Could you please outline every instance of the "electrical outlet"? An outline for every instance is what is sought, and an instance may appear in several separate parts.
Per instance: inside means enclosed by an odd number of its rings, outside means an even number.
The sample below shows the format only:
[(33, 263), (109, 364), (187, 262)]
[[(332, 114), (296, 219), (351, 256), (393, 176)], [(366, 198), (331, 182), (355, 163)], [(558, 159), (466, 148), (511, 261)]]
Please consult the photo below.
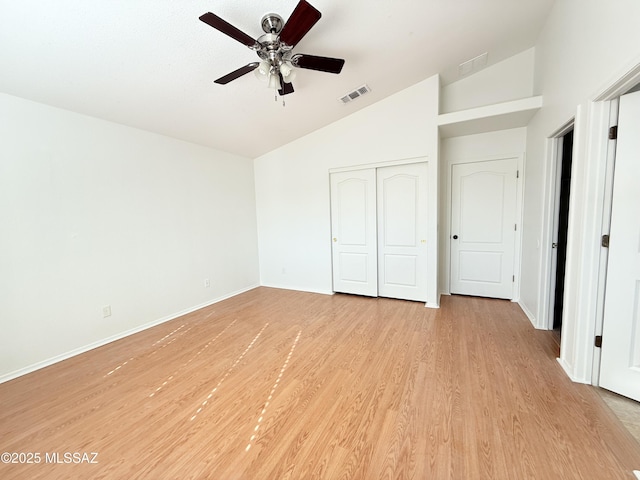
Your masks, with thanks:
[(210, 286), (210, 281), (207, 277), (207, 279), (204, 279), (204, 286), (205, 288), (209, 288)]
[(111, 306), (109, 305), (105, 305), (102, 310), (103, 314), (103, 318), (105, 318), (110, 317), (112, 313), (111, 310)]

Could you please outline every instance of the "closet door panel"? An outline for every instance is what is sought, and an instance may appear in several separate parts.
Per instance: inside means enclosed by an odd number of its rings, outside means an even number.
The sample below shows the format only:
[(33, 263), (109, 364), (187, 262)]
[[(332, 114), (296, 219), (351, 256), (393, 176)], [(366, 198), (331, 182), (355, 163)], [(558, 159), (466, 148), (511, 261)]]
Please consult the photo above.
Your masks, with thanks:
[(337, 292), (374, 296), (378, 296), (377, 271), (376, 178), (376, 169), (368, 169), (349, 172), (332, 173), (330, 177), (331, 189), (331, 219), (332, 241), (333, 290)]
[(428, 167), (425, 162), (381, 168), (377, 169), (378, 260), (378, 292), (380, 296), (410, 300), (427, 301), (427, 181)]

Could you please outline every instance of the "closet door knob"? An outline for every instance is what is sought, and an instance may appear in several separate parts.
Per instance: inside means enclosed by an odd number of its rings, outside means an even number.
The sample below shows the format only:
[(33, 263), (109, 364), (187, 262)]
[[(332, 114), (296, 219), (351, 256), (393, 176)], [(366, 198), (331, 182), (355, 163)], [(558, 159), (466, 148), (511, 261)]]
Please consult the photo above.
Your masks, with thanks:
[(453, 235), (453, 237), (451, 237), (455, 240), (458, 239), (458, 235)]

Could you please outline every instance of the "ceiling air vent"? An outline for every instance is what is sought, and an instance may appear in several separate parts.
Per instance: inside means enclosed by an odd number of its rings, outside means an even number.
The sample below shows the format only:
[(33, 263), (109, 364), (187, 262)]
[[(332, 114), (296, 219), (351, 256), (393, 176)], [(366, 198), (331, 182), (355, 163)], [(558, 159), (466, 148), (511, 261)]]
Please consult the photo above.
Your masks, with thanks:
[(486, 52), (460, 64), (458, 68), (459, 76), (462, 77), (474, 73), (479, 70), (483, 68), (487, 65), (488, 56), (488, 52)]
[(366, 84), (340, 97), (339, 100), (344, 104), (350, 103), (350, 102), (371, 91), (371, 90)]

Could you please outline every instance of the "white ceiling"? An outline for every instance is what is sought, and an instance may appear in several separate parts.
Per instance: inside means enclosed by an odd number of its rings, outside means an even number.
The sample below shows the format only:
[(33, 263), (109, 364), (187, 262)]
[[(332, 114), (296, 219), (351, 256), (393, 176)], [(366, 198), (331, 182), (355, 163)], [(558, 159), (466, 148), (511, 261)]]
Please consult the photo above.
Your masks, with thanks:
[[(457, 65), (482, 53), (489, 52), (489, 65), (533, 46), (554, 0), (309, 0), (323, 16), (295, 48), (294, 52), (342, 58), (347, 61), (340, 75), (300, 69), (294, 84), (296, 92), (275, 103), (273, 93), (250, 73), (222, 87), (212, 80), (258, 59), (253, 51), (200, 21), (198, 17), (209, 10), (255, 38), (263, 33), (259, 24), (264, 13), (275, 12), (287, 20), (298, 0), (0, 0), (0, 91), (9, 94), (253, 158), (285, 144), (439, 72), (444, 84), (457, 80)], [(373, 92), (345, 106), (336, 99), (366, 82)]]

